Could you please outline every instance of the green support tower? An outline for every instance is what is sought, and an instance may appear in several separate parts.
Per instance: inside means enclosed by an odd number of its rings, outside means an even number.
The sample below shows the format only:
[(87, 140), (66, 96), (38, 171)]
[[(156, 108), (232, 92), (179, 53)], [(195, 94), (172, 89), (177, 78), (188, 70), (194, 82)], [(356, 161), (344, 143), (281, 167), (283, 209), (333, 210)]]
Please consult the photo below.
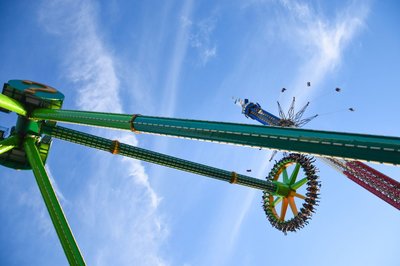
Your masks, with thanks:
[(1, 151), (0, 158), (0, 164), (16, 169), (32, 169), (31, 165), (28, 161), (25, 152), (25, 148), (19, 143), (28, 135), (38, 138), (37, 145), (41, 159), (45, 164), (51, 144), (51, 137), (47, 136), (42, 137), (39, 131), (39, 122), (28, 118), (31, 113), (37, 108), (56, 109), (61, 109), (64, 98), (64, 95), (53, 88), (43, 84), (26, 80), (10, 80), (8, 83), (4, 84), (3, 91), (0, 95), (1, 110), (7, 112), (11, 111), (18, 114), (18, 119), (15, 127), (12, 128), (10, 134), (12, 137), (6, 141), (10, 144), (4, 143)]

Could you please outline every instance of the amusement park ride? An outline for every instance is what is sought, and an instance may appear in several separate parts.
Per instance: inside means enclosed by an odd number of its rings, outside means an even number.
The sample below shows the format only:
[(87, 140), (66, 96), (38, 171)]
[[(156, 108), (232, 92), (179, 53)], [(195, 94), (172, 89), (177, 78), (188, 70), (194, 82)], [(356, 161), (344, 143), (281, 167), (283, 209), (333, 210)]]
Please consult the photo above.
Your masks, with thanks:
[[(73, 265), (85, 265), (83, 257), (75, 240), (44, 166), (46, 162), (53, 138), (59, 139), (133, 158), (213, 178), (233, 184), (239, 184), (264, 191), (263, 199), (265, 212), (272, 225), (283, 232), (295, 231), (304, 226), (314, 211), (314, 206), (318, 203), (319, 183), (313, 158), (302, 154), (317, 155), (344, 173), (348, 177), (395, 207), (400, 210), (400, 184), (366, 165), (356, 160), (368, 161), (396, 165), (400, 164), (400, 138), (394, 137), (312, 130), (296, 128), (308, 121), (300, 119), (306, 107), (294, 114), (294, 100), (287, 117), (280, 108), (280, 119), (265, 111), (257, 104), (251, 103), (247, 100), (241, 102), (244, 115), (259, 121), (265, 125), (254, 125), (134, 115), (66, 110), (61, 109), (64, 98), (63, 94), (50, 86), (26, 80), (10, 80), (4, 86), (0, 99), (0, 110), (6, 112), (15, 112), (18, 116), (16, 125), (12, 127), (8, 136), (1, 132), (0, 137), (0, 164), (13, 169), (32, 169), (49, 214), (69, 263)], [(259, 179), (132, 146), (120, 142), (59, 126), (56, 122), (60, 122), (127, 130), (137, 133), (144, 133), (245, 146), (293, 152), (277, 162), (265, 181)], [(285, 215), (290, 206), (291, 216)]]
[[(328, 157), (320, 157), (320, 159), (337, 170), (362, 187), (396, 208), (400, 210), (400, 183), (365, 164), (359, 161)], [(303, 119), (302, 117), (309, 104), (309, 102), (295, 114), (294, 110), (295, 106), (295, 97), (293, 99), (287, 114), (284, 113), (279, 102), (277, 102), (279, 111), (279, 117), (276, 116), (266, 111), (257, 103), (250, 102), (247, 98), (243, 100), (238, 99), (234, 102), (242, 107), (242, 112), (246, 117), (257, 121), (266, 126), (289, 127), (301, 127), (317, 117), (318, 115)], [(283, 231), (292, 231), (298, 228), (291, 223), (278, 223), (282, 218), (272, 211), (281, 200), (279, 196), (276, 200), (264, 200), (264, 208), (272, 225)], [(270, 173), (270, 178), (276, 179), (273, 170), (280, 167), (280, 161), (273, 166), (272, 176)], [(285, 156), (281, 161), (289, 160), (294, 155), (290, 154), (289, 156)], [(310, 166), (312, 173), (315, 173), (315, 166)], [(285, 201), (281, 209), (287, 208), (287, 204)], [(263, 197), (265, 198), (271, 198), (274, 196), (270, 194)], [(276, 149), (271, 156), (271, 161), (276, 153)], [(311, 201), (312, 205), (318, 205), (316, 201)], [(313, 195), (313, 198), (317, 198), (317, 195)], [(348, 110), (354, 111), (353, 107)], [(338, 87), (336, 91), (340, 90)]]

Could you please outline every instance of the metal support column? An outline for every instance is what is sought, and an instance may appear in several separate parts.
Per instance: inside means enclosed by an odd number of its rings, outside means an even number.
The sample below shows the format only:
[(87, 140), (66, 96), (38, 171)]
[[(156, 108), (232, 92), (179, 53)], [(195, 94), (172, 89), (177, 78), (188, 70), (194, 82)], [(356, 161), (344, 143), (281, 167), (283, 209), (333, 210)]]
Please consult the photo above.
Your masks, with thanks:
[(81, 253), (70, 228), (67, 221), (50, 180), (42, 161), (38, 150), (35, 144), (35, 138), (27, 137), (24, 142), (24, 147), (30, 164), (31, 164), (36, 180), (53, 224), (70, 265), (85, 265), (84, 259)]

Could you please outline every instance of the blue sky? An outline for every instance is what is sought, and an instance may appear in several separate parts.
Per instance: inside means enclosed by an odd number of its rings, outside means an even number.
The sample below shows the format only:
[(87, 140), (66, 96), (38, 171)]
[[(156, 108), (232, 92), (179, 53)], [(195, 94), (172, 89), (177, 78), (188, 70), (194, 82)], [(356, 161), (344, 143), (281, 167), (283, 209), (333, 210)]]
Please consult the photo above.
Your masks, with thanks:
[[(43, 1), (2, 1), (0, 7), (1, 58), (0, 75), (3, 82), (12, 79), (30, 79), (51, 85), (65, 93), (64, 108), (249, 123), (232, 100), (232, 96), (258, 101), (268, 112), (277, 113), (276, 100), (280, 100), (286, 109), (293, 95), (297, 97), (299, 104), (311, 101), (307, 115), (320, 114), (307, 128), (399, 136), (398, 114), (400, 54), (400, 5), (395, 1), (279, 1), (269, 0), (235, 1), (96, 1), (49, 0)], [(321, 203), (309, 225), (297, 233), (285, 235), (270, 226), (261, 207), (261, 192), (150, 164), (126, 159), (106, 153), (55, 140), (46, 166), (52, 177), (72, 229), (88, 264), (96, 265), (273, 265), (285, 261), (299, 265), (398, 265), (397, 247), (400, 243), (399, 212), (332, 169), (318, 162), (322, 184)], [(0, 167), (0, 265), (63, 265), (67, 263), (31, 171), (16, 171)], [(269, 151), (145, 135), (133, 135), (125, 132), (73, 126), (74, 128), (183, 158), (242, 173), (251, 168), (255, 177), (264, 179), (272, 165), (268, 163)], [(372, 166), (399, 181), (399, 168), (380, 165)], [(2, 126), (11, 126), (16, 116), (0, 114)], [(343, 89), (339, 95), (332, 92), (335, 86)], [(282, 86), (288, 89), (284, 94), (279, 93)], [(356, 112), (346, 111), (349, 106), (355, 108)]]

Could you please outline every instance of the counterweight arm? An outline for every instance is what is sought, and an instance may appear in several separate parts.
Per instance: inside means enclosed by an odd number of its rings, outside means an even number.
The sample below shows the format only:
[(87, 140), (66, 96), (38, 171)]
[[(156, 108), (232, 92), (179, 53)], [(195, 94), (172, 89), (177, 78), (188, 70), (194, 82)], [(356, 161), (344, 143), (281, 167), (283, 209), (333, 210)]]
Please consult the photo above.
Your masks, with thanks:
[(78, 111), (38, 109), (31, 114), (30, 119), (55, 121), (112, 128), (130, 130), (136, 132), (163, 135), (184, 138), (254, 147), (261, 147), (278, 150), (289, 151), (332, 157), (361, 160), (395, 165), (400, 164), (400, 137), (394, 137), (347, 133), (292, 128), (270, 127), (255, 125), (206, 121), (157, 117), (134, 115), (114, 114)]

